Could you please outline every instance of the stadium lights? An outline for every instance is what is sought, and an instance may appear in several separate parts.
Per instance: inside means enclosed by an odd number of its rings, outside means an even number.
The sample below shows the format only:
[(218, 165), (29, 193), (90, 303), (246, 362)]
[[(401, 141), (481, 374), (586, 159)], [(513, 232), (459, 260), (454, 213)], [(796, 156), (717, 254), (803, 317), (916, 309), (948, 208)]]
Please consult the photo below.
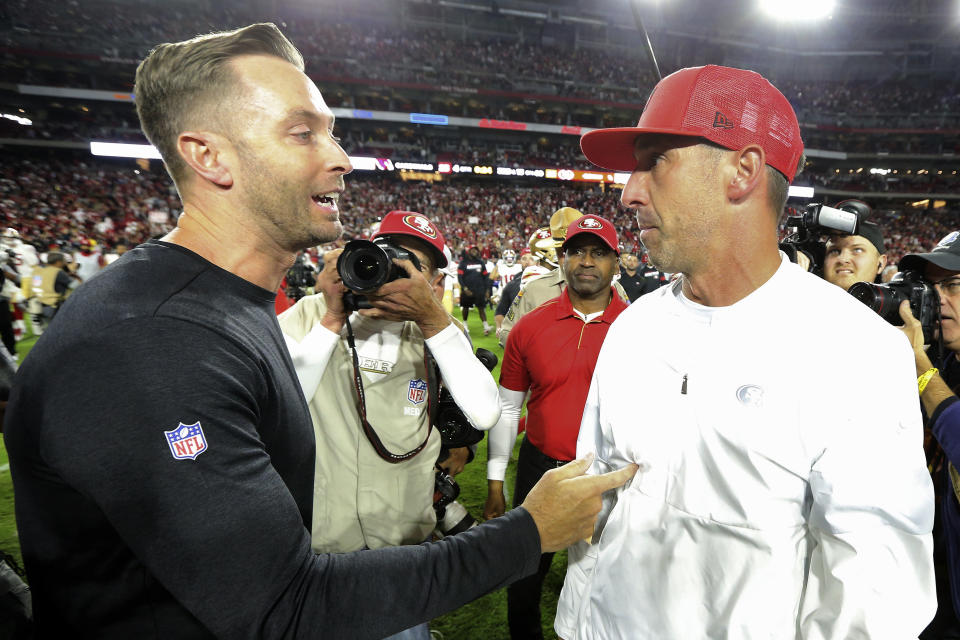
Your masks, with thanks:
[(533, 19), (541, 19), (545, 20), (549, 17), (546, 13), (542, 12), (526, 10), (503, 8), (499, 8), (499, 13), (507, 15), (530, 18)]
[[(631, 173), (619, 172), (590, 171), (584, 170), (560, 168), (536, 168), (496, 167), (485, 165), (462, 165), (449, 163), (395, 162), (387, 158), (356, 156), (350, 156), (350, 162), (355, 171), (399, 171), (403, 180), (414, 179), (436, 181), (442, 179), (443, 174), (467, 174), (487, 176), (539, 178), (564, 181), (603, 183), (617, 185), (626, 185)], [(160, 153), (151, 145), (98, 142), (89, 142), (92, 155), (144, 159), (160, 159)], [(813, 187), (790, 186), (789, 197), (813, 198)], [(140, 165), (145, 171), (149, 166), (145, 163)]]
[(442, 6), (485, 12), (492, 12), (492, 7), (490, 6), (480, 5), (471, 3), (459, 2), (448, 0), (439, 0), (438, 4)]
[(160, 159), (161, 157), (158, 150), (152, 145), (120, 143), (96, 142), (90, 141), (90, 148), (91, 154), (99, 156), (139, 158)]
[[(12, 114), (2, 113), (0, 116), (1, 117), (11, 120), (19, 124), (27, 126), (32, 126), (32, 121), (30, 119)], [(19, 110), (22, 112), (24, 110)]]
[(814, 187), (796, 186), (791, 185), (788, 189), (788, 197), (805, 198), (814, 198)]
[(783, 21), (802, 22), (832, 17), (835, 0), (759, 0), (759, 8), (770, 17)]

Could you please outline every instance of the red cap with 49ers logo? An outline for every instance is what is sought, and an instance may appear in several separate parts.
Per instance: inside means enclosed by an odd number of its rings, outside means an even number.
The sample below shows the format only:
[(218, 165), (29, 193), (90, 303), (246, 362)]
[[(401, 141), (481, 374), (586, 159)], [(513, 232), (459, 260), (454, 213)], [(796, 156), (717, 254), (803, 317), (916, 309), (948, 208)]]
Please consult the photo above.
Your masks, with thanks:
[(438, 228), (423, 214), (410, 211), (394, 210), (384, 216), (377, 231), (372, 237), (373, 239), (387, 235), (405, 235), (421, 239), (433, 247), (436, 253), (437, 268), (445, 268), (449, 262), (444, 254), (445, 240)]
[(567, 229), (567, 233), (566, 238), (563, 244), (564, 249), (569, 244), (571, 240), (581, 234), (591, 234), (598, 237), (612, 250), (619, 256), (618, 236), (613, 223), (606, 219), (596, 215), (588, 214), (570, 223)]
[(781, 92), (757, 72), (714, 65), (682, 69), (662, 79), (654, 88), (646, 104), (636, 127), (600, 129), (588, 132), (581, 139), (581, 148), (587, 159), (603, 168), (620, 171), (633, 171), (637, 165), (634, 150), (635, 141), (641, 134), (666, 134), (701, 137), (728, 149), (738, 150), (755, 143), (764, 150), (767, 164), (778, 170), (792, 183), (803, 149), (798, 122), (793, 109)]

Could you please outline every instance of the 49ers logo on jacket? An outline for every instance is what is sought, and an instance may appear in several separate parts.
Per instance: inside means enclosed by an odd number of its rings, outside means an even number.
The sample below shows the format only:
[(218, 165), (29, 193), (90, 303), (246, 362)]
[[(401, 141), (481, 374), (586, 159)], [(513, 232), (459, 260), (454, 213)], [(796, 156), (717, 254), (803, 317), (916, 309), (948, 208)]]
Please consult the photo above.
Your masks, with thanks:
[(408, 215), (403, 218), (403, 223), (429, 238), (437, 238), (437, 231), (430, 221), (424, 217), (419, 215)]
[(412, 403), (416, 405), (421, 404), (426, 399), (427, 391), (427, 385), (425, 381), (419, 378), (410, 380), (408, 388), (408, 394), (407, 399)]
[(185, 425), (181, 422), (176, 429), (164, 432), (173, 457), (178, 460), (187, 459), (195, 460), (199, 454), (207, 449), (207, 442), (199, 421), (190, 425)]

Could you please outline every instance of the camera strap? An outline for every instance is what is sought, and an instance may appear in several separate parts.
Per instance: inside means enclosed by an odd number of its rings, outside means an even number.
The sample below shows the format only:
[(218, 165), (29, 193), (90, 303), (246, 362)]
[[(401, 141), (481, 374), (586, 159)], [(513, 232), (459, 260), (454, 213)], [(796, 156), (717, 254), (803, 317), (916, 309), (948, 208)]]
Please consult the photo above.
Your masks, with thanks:
[(428, 423), (426, 437), (415, 449), (402, 454), (396, 454), (388, 450), (367, 418), (364, 388), (360, 371), (358, 355), (352, 326), (348, 316), (346, 320), (347, 334), (347, 340), (351, 353), (354, 376), (354, 384), (358, 399), (358, 408), (363, 432), (380, 458), (394, 464), (403, 462), (412, 458), (425, 448), (430, 438), (432, 427), (432, 415), (433, 408), (436, 404), (435, 385), (431, 383), (431, 372), (430, 367), (433, 363), (427, 361), (429, 351), (424, 346), (428, 396)]

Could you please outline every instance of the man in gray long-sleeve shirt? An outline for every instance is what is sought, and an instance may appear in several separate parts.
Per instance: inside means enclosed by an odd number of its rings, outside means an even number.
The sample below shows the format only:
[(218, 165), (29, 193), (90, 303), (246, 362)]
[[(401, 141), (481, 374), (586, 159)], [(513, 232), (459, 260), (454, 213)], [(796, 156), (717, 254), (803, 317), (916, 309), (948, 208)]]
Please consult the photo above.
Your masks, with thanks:
[[(143, 129), (160, 151), (184, 203), (176, 230), (129, 253), (71, 297), (21, 367), (12, 390), (4, 431), (15, 488), (18, 526), (39, 637), (156, 638), (378, 638), (427, 620), (533, 571), (541, 552), (559, 549), (590, 534), (603, 491), (626, 482), (636, 466), (602, 477), (581, 477), (588, 461), (575, 462), (543, 479), (515, 515), (438, 543), (341, 555), (314, 555), (310, 549), (314, 456), (312, 423), (272, 309), (274, 295), (300, 249), (334, 240), (341, 232), (337, 203), (351, 163), (332, 135), (333, 115), (305, 73), (300, 55), (273, 25), (262, 24), (155, 48), (138, 69), (135, 95)], [(411, 284), (403, 278), (378, 291), (385, 298)]]

